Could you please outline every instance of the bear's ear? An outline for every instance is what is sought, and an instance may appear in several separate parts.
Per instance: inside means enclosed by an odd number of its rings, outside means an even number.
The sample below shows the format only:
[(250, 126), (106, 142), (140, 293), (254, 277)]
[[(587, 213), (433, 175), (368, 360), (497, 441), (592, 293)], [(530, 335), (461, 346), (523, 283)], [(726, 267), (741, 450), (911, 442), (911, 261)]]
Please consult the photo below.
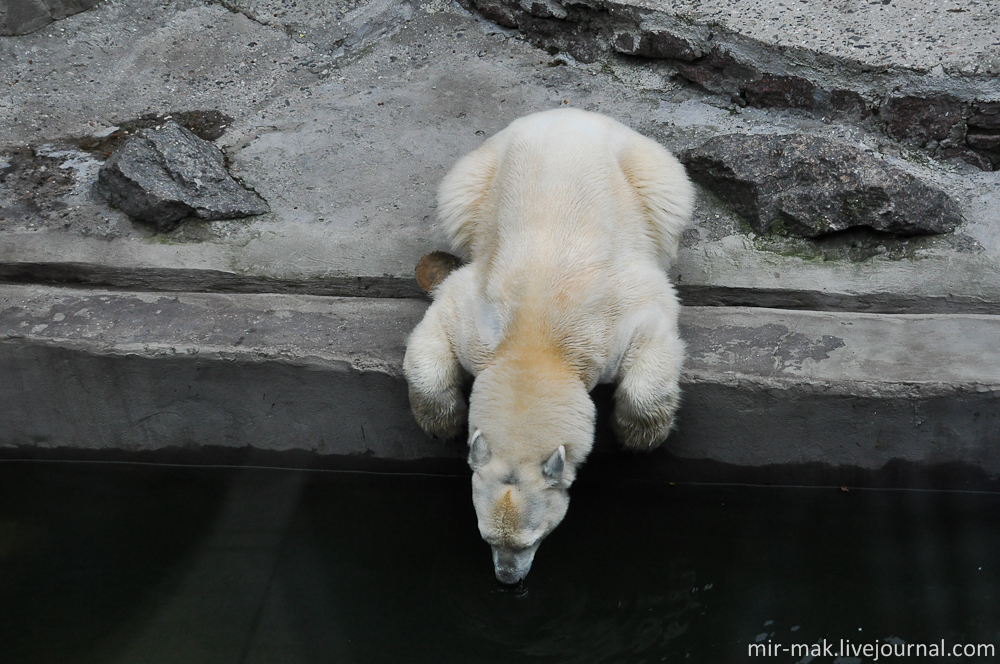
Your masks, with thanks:
[(543, 474), (545, 478), (553, 481), (557, 481), (561, 480), (564, 471), (566, 454), (564, 445), (560, 445), (558, 449), (553, 453), (543, 465)]
[(474, 471), (489, 462), (491, 455), (490, 451), (482, 435), (480, 430), (477, 429), (473, 434), (470, 444), (470, 453), (468, 458), (468, 462), (470, 466)]

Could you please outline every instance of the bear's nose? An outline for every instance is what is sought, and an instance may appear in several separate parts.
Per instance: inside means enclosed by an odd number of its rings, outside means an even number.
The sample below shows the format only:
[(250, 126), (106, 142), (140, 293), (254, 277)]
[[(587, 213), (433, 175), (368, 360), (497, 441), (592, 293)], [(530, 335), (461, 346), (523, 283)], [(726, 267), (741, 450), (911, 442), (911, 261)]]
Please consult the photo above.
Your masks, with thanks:
[(492, 552), (496, 578), (501, 584), (512, 585), (517, 583), (526, 577), (532, 565), (535, 548), (515, 552), (502, 547), (492, 546)]
[(495, 566), (495, 574), (499, 583), (506, 585), (514, 585), (521, 581), (526, 576), (527, 570), (520, 572), (514, 568)]

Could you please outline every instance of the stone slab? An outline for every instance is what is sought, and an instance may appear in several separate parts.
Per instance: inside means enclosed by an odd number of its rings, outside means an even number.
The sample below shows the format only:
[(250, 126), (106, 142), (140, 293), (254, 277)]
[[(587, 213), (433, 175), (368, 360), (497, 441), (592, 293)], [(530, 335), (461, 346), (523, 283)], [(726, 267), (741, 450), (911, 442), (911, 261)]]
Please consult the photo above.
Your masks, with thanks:
[(895, 68), (927, 72), (936, 69), (965, 76), (1000, 74), (1000, 14), (996, 0), (966, 0), (939, 5), (928, 5), (918, 0), (896, 0), (874, 3), (857, 0), (833, 3), (810, 3), (758, 0), (740, 4), (737, 10), (729, 0), (629, 0), (615, 4), (625, 7), (640, 8), (656, 15), (676, 16), (692, 23), (722, 27), (780, 50), (789, 49), (791, 57), (810, 52), (858, 62), (872, 70)]
[[(0, 447), (10, 448), (144, 451), (188, 446), (297, 450), (388, 459), (461, 458), (466, 453), (462, 441), (445, 443), (424, 437), (411, 418), (400, 368), (406, 336), (422, 315), (427, 302), (414, 299), (325, 298), (312, 296), (134, 293), (10, 285), (0, 287), (0, 420)], [(997, 475), (1000, 417), (1000, 317), (969, 315), (886, 315), (786, 311), (757, 308), (684, 308), (681, 322), (689, 356), (684, 375), (684, 402), (666, 449), (682, 458), (707, 459), (748, 467), (809, 462), (877, 469), (894, 460), (924, 463), (962, 462)], [(608, 416), (610, 391), (600, 387), (596, 394), (602, 421)]]
[[(796, 112), (726, 106), (717, 98), (673, 81), (669, 68), (583, 65), (539, 50), (465, 13), (426, 6), (391, 34), (332, 70), (312, 72), (321, 53), (274, 28), (213, 6), (160, 6), (164, 16), (152, 22), (135, 2), (103, 4), (63, 22), (75, 29), (69, 39), (41, 33), (0, 41), (5, 61), (38, 57), (47, 75), (0, 104), (0, 142), (32, 147), (36, 179), (0, 187), (0, 279), (200, 291), (220, 290), (419, 297), (412, 270), (421, 256), (444, 245), (434, 234), (434, 191), (442, 175), (462, 155), (518, 116), (563, 104), (608, 113), (679, 152), (721, 133), (798, 132), (846, 141), (950, 193), (965, 218), (954, 235), (897, 241), (843, 236), (825, 243), (775, 241), (755, 236), (733, 212), (703, 191), (693, 227), (685, 235), (674, 276), (687, 303), (902, 312), (1000, 313), (1000, 173), (983, 173), (963, 164), (939, 163), (886, 141), (880, 134)], [(155, 235), (88, 196), (103, 156), (80, 151), (69, 138), (108, 131), (115, 123), (141, 112), (176, 112), (180, 90), (191, 108), (220, 108), (236, 119), (218, 142), (232, 162), (233, 172), (267, 199), (273, 212), (258, 219), (191, 224), (171, 234)], [(236, 66), (239, 83), (215, 85), (212, 78)], [(203, 68), (187, 78), (187, 61)]]

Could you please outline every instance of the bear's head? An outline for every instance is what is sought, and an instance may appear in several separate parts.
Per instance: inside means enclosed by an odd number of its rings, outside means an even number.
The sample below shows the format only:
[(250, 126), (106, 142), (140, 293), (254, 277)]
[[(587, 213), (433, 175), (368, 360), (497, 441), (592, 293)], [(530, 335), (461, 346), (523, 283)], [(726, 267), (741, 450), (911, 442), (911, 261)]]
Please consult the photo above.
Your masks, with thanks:
[(582, 382), (570, 373), (547, 370), (539, 365), (512, 371), (501, 364), (487, 369), (476, 378), (470, 400), (469, 437), (469, 464), (473, 471), (473, 500), (482, 537), (491, 546), (496, 577), (503, 584), (516, 584), (527, 575), (539, 545), (564, 518), (569, 504), (569, 488), (575, 478), (576, 467), (584, 461), (593, 444), (595, 408)]

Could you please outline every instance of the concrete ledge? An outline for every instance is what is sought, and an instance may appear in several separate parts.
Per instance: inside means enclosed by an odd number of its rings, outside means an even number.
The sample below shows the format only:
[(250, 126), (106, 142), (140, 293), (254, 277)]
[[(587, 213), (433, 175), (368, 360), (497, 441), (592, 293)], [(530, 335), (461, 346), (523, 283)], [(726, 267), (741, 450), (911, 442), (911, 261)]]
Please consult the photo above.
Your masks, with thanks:
[[(148, 450), (176, 447), (248, 447), (277, 451), (298, 450), (389, 459), (460, 458), (465, 454), (462, 442), (445, 443), (426, 438), (412, 422), (400, 367), (406, 335), (424, 313), (426, 301), (399, 299), (323, 298), (315, 296), (133, 293), (2, 285), (0, 297), (0, 447)], [(1000, 470), (1000, 318), (991, 316), (842, 314), (716, 307), (685, 309), (681, 325), (689, 350), (683, 409), (666, 449), (679, 457), (711, 460), (748, 467), (815, 462), (876, 470), (892, 460), (926, 463), (964, 462), (995, 476)], [(607, 416), (611, 390), (602, 387), (596, 394), (602, 419)]]
[(17, 287), (6, 287), (0, 296), (0, 365), (6, 378), (0, 389), (5, 406), (0, 414), (0, 444), (90, 448), (154, 449), (174, 445), (254, 446), (272, 450), (307, 449), (322, 453), (367, 454), (400, 459), (456, 454), (425, 439), (409, 415), (405, 384), (399, 370), (406, 335), (422, 314), (426, 303), (415, 300), (306, 298), (294, 296), (163, 295)]
[(736, 308), (686, 308), (683, 331), (689, 349), (684, 402), (677, 434), (669, 441), (671, 451), (682, 457), (711, 459), (742, 466), (818, 462), (876, 470), (892, 460), (937, 463), (962, 460), (995, 474), (1000, 467), (996, 457), (1000, 447), (1000, 358), (995, 341), (1000, 338), (1000, 317), (982, 316), (837, 314)]

